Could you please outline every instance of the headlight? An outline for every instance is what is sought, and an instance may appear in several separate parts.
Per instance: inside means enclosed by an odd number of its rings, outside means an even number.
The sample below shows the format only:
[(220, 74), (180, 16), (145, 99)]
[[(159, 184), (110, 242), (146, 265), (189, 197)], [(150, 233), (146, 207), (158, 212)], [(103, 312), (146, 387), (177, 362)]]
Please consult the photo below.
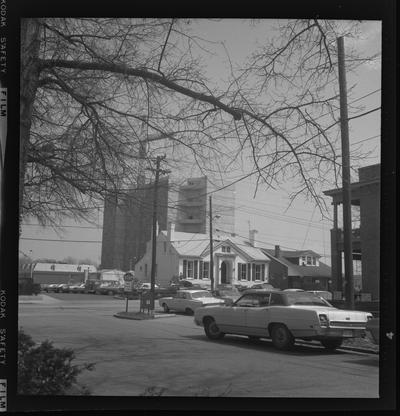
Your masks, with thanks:
[(369, 321), (373, 319), (373, 316), (370, 314), (367, 315), (367, 320)]
[(328, 327), (328, 319), (327, 315), (323, 314), (320, 314), (319, 316), (320, 326), (323, 327)]

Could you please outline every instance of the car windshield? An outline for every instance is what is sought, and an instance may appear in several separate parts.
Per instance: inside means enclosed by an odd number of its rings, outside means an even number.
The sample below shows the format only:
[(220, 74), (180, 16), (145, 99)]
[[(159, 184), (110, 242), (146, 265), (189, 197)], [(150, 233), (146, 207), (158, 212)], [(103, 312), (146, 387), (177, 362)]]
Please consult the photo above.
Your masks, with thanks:
[(305, 305), (322, 306), (333, 307), (328, 302), (321, 298), (317, 296), (310, 293), (304, 292), (286, 292), (286, 297), (289, 305)]
[(210, 292), (206, 291), (201, 291), (197, 292), (193, 292), (191, 295), (191, 296), (193, 299), (206, 297), (210, 297), (212, 296)]

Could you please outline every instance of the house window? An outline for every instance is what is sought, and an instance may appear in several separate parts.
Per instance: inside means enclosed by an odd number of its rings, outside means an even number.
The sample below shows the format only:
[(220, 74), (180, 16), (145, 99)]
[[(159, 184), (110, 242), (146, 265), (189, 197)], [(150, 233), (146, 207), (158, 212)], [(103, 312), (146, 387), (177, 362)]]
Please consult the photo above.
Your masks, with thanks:
[(187, 260), (183, 260), (183, 277), (186, 278), (187, 276)]
[(186, 277), (189, 278), (193, 279), (193, 261), (189, 260), (188, 259), (187, 266), (187, 273)]
[(307, 257), (307, 265), (312, 265), (312, 257), (308, 256)]
[(265, 264), (262, 264), (261, 267), (261, 278), (264, 282), (265, 280)]
[(196, 259), (194, 262), (194, 278), (197, 279), (198, 277), (198, 262)]
[(251, 279), (252, 281), (256, 280), (256, 266), (253, 262), (252, 265), (252, 279)]
[(203, 277), (204, 279), (208, 279), (209, 277), (209, 262), (204, 262), (203, 265)]
[(247, 280), (250, 281), (251, 279), (251, 263), (247, 263)]
[(246, 268), (246, 264), (240, 263), (238, 263), (238, 279), (241, 280), (245, 280), (247, 279)]
[(304, 256), (301, 257), (300, 265), (306, 265), (306, 257)]
[(222, 252), (230, 253), (231, 251), (231, 247), (229, 246), (222, 246)]

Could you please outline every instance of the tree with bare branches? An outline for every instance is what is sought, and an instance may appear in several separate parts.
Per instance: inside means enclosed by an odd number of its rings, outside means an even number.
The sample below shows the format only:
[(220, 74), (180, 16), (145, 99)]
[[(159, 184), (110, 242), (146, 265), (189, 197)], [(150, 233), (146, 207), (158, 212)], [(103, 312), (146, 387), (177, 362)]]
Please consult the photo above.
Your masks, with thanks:
[[(328, 176), (338, 177), (339, 168), (337, 131), (333, 128), (338, 122), (338, 95), (336, 81), (336, 36), (356, 33), (356, 26), (342, 28), (329, 21), (312, 20), (284, 21), (275, 31), (279, 36), (269, 40), (261, 50), (254, 51), (244, 68), (238, 69), (231, 65), (224, 88), (215, 87), (207, 78), (199, 55), (195, 53), (203, 41), (191, 33), (191, 22), (177, 19), (133, 19), (47, 18), (22, 20), (21, 47), (20, 216), (33, 215), (43, 224), (65, 215), (75, 218), (86, 218), (91, 207), (109, 191), (119, 193), (138, 188), (138, 178), (147, 164), (150, 168), (158, 154), (167, 152), (172, 170), (187, 160), (204, 174), (223, 174), (237, 169), (241, 176), (257, 175), (258, 183), (267, 188), (279, 186), (282, 181), (292, 181), (296, 186), (293, 197), (302, 194), (312, 198), (322, 208), (319, 189)], [(349, 71), (364, 61), (359, 56), (349, 53)]]

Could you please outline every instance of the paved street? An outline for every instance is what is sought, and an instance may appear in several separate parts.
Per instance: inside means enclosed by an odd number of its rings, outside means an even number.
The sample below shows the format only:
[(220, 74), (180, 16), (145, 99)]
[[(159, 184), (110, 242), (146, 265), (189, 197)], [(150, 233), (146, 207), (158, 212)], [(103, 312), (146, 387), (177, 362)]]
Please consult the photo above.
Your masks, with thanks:
[[(37, 341), (52, 340), (55, 346), (74, 348), (78, 362), (96, 363), (94, 371), (82, 373), (79, 381), (87, 386), (93, 395), (150, 395), (158, 392), (165, 396), (296, 397), (378, 397), (378, 383), (379, 359), (377, 355), (345, 351), (327, 352), (323, 348), (298, 345), (290, 352), (277, 351), (268, 340), (253, 343), (244, 337), (227, 336), (222, 341), (214, 342), (207, 339), (202, 328), (195, 326), (193, 317), (181, 315), (150, 320), (127, 320), (114, 317), (114, 313), (125, 310), (125, 301), (106, 296), (58, 294), (49, 296), (42, 294), (42, 299), (28, 303), (20, 303), (19, 325)], [(129, 301), (129, 311), (139, 311), (139, 301)]]

